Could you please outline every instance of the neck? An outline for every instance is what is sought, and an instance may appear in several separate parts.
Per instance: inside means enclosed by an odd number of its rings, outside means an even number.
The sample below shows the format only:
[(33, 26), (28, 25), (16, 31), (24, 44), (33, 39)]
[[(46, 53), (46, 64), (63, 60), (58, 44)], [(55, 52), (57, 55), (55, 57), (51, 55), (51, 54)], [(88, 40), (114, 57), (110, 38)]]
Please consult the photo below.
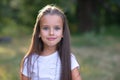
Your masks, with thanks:
[(44, 49), (41, 55), (47, 56), (48, 55), (53, 54), (56, 50), (56, 48), (54, 47), (44, 47)]

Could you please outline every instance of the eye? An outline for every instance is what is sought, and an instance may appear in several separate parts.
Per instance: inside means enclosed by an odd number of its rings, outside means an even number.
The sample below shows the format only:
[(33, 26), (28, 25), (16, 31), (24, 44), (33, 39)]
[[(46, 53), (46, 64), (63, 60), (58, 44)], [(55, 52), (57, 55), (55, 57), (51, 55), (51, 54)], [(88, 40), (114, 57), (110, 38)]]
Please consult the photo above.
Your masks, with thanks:
[(53, 29), (58, 30), (62, 29), (61, 28), (60, 26), (57, 26)]
[(45, 26), (41, 29), (46, 30), (50, 29), (48, 28), (50, 27)]

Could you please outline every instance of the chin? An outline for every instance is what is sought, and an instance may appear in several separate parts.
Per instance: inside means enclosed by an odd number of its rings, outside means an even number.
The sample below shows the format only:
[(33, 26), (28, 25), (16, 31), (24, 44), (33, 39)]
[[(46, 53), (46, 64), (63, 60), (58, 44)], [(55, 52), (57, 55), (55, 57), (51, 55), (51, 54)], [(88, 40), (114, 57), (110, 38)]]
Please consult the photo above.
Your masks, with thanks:
[(48, 44), (48, 47), (56, 47), (57, 45), (58, 44), (53, 45), (55, 44), (50, 45), (52, 44)]

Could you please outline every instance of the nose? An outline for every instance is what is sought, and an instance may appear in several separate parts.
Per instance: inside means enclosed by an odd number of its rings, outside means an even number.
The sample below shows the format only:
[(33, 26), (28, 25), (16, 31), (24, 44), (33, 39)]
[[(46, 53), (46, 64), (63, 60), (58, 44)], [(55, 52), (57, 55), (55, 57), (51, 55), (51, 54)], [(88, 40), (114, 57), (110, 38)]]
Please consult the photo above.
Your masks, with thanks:
[(54, 35), (54, 30), (52, 29), (50, 29), (50, 33), (49, 31), (50, 35)]

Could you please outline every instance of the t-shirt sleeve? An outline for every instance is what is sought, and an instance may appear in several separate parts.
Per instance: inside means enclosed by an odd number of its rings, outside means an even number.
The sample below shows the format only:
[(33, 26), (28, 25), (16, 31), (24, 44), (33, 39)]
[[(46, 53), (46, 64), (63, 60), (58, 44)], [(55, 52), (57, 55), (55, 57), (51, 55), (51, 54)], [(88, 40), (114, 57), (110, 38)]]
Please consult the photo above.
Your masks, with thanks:
[(25, 59), (22, 66), (21, 73), (26, 76), (28, 77), (27, 64), (27, 58), (25, 58)]
[(72, 70), (77, 67), (79, 67), (79, 65), (77, 61), (75, 56), (72, 54), (71, 55), (71, 70)]

